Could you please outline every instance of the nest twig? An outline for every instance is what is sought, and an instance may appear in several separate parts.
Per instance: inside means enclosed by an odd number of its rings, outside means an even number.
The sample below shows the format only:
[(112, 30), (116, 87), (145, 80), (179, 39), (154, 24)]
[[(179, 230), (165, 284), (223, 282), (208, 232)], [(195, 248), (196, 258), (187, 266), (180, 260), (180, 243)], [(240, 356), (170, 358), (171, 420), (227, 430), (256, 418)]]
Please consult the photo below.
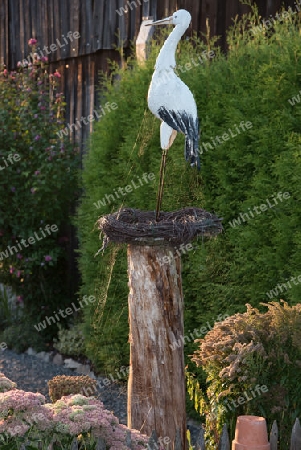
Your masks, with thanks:
[(160, 221), (156, 222), (155, 211), (143, 211), (136, 209), (128, 208), (124, 208), (112, 214), (101, 217), (97, 222), (103, 236), (103, 246), (99, 251), (104, 250), (110, 241), (121, 243), (130, 243), (138, 245), (171, 245), (176, 246), (180, 244), (185, 244), (193, 240), (196, 236), (200, 235), (210, 237), (214, 236), (222, 232), (221, 218), (200, 208), (188, 207), (178, 211), (170, 212), (160, 212)]

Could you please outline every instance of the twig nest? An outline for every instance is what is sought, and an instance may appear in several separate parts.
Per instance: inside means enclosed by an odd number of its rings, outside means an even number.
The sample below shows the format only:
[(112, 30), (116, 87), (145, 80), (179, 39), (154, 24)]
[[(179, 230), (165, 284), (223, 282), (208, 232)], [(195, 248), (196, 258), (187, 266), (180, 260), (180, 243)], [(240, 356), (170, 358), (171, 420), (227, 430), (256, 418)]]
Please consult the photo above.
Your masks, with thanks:
[(103, 239), (103, 245), (100, 251), (104, 250), (110, 241), (121, 243), (129, 243), (139, 245), (170, 245), (175, 246), (188, 243), (198, 236), (212, 237), (222, 232), (222, 220), (215, 215), (199, 208), (187, 207), (178, 211), (170, 212), (160, 212), (160, 220), (156, 223), (155, 216), (155, 211), (143, 211), (136, 209), (128, 208), (124, 208), (114, 213), (101, 217), (97, 222), (99, 228)]

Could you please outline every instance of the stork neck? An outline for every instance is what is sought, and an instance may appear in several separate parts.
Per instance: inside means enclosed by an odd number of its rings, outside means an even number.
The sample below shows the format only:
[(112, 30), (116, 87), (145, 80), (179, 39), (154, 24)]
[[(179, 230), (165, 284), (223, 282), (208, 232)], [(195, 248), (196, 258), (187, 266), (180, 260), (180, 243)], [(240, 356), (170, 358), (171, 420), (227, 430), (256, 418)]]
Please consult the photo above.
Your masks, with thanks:
[(172, 32), (166, 40), (160, 52), (156, 62), (155, 69), (160, 71), (161, 70), (167, 70), (171, 68), (175, 69), (176, 65), (175, 54), (178, 43), (185, 32), (187, 28), (180, 25), (176, 25), (176, 26)]

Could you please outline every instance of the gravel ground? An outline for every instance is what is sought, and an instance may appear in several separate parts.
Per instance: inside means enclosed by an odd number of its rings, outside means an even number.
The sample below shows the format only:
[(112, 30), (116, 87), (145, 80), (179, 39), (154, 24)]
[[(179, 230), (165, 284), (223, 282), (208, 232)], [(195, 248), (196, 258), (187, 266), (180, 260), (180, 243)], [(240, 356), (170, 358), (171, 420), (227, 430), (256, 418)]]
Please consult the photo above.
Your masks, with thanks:
[[(46, 397), (46, 401), (50, 402), (47, 382), (57, 375), (77, 376), (78, 374), (71, 369), (66, 369), (60, 366), (45, 362), (38, 358), (27, 354), (17, 354), (9, 350), (0, 352), (0, 371), (8, 378), (17, 384), (17, 388), (25, 391), (40, 392)], [(99, 394), (98, 397), (104, 404), (105, 408), (113, 412), (120, 422), (126, 425), (127, 419), (127, 399), (126, 384), (112, 383), (112, 384), (103, 388), (98, 389)], [(192, 443), (194, 443), (199, 433), (199, 427), (195, 422), (188, 420), (189, 428), (191, 432)], [(100, 381), (105, 378), (97, 377)]]

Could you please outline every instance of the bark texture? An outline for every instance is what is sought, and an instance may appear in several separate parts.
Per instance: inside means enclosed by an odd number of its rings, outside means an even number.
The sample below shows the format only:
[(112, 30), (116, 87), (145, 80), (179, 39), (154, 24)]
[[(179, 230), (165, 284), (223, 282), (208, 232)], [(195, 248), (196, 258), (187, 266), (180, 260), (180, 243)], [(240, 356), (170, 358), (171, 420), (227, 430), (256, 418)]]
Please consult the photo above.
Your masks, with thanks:
[[(180, 429), (183, 450), (187, 450), (186, 433), (185, 389), (185, 377), (183, 343), (181, 339), (184, 335), (183, 322), (183, 299), (181, 275), (181, 260), (172, 247), (148, 246), (139, 246), (129, 244), (128, 249), (129, 300), (130, 346), (130, 362), (131, 366), (128, 389), (128, 426), (150, 435), (154, 429), (166, 444), (169, 439), (173, 444), (176, 436), (176, 430)], [(175, 340), (180, 346), (175, 346)]]

